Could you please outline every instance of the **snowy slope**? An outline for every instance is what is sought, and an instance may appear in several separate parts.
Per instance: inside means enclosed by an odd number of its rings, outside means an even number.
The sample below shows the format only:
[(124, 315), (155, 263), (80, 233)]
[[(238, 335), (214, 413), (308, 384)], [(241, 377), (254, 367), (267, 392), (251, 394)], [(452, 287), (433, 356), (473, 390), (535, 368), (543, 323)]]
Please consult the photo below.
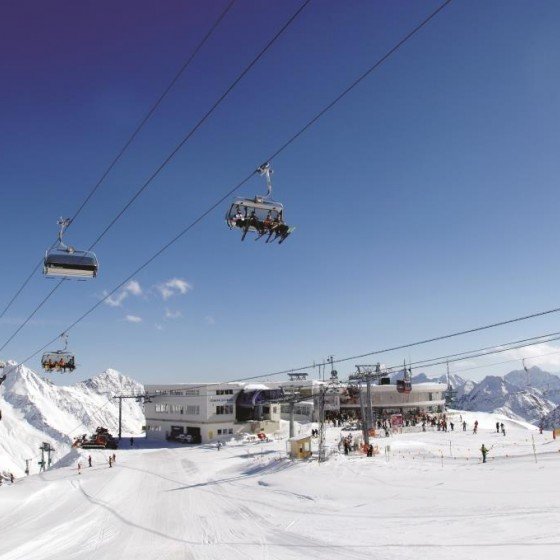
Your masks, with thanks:
[[(73, 439), (81, 434), (93, 432), (97, 426), (104, 426), (114, 433), (118, 428), (118, 401), (110, 397), (116, 394), (143, 394), (143, 386), (114, 370), (107, 370), (94, 378), (69, 386), (56, 386), (47, 379), (41, 377), (25, 366), (18, 366), (12, 369), (6, 368), (7, 377), (0, 387), (0, 409), (2, 413), (0, 424), (0, 471), (6, 470), (21, 474), (25, 466), (25, 459), (35, 457), (42, 442), (47, 441), (55, 447), (57, 460), (69, 451)], [(145, 418), (140, 404), (133, 399), (123, 400), (123, 433), (140, 434)]]
[[(0, 489), (0, 556), (3, 560), (97, 560), (106, 558), (142, 560), (224, 560), (308, 560), (376, 559), (415, 560), (438, 558), (458, 560), (550, 560), (558, 558), (560, 543), (557, 530), (560, 519), (556, 487), (560, 474), (559, 443), (523, 423), (505, 420), (501, 415), (461, 412), (469, 431), (404, 433), (373, 440), (382, 450), (376, 457), (332, 455), (326, 463), (288, 461), (285, 457), (285, 441), (228, 444), (220, 451), (210, 446), (118, 450), (116, 466), (109, 469), (105, 452), (92, 452), (93, 465), (77, 475), (78, 452), (65, 467), (3, 485)], [(337, 428), (327, 428), (327, 443), (335, 447), (340, 435)], [(483, 442), (490, 450), (488, 464), (481, 464), (479, 448)], [(507, 423), (507, 437), (494, 433), (495, 421)], [(471, 433), (474, 420), (479, 420), (479, 434)], [(533, 456), (533, 435), (539, 463)]]

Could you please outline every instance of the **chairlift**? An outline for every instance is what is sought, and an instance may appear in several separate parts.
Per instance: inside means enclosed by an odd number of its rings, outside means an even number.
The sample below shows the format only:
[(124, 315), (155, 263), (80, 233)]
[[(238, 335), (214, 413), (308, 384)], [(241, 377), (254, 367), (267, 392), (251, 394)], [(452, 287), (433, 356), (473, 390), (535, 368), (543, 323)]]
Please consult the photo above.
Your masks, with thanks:
[(405, 362), (403, 373), (403, 379), (396, 381), (396, 387), (398, 392), (406, 394), (410, 393), (412, 389), (411, 374), (411, 368), (407, 368)]
[(256, 172), (265, 177), (268, 191), (265, 195), (252, 198), (236, 198), (226, 214), (226, 223), (230, 229), (240, 229), (243, 233), (241, 240), (244, 240), (248, 232), (257, 232), (256, 241), (266, 235), (266, 243), (278, 240), (280, 245), (295, 230), (284, 221), (284, 208), (282, 204), (268, 199), (272, 191), (272, 184), (271, 177), (273, 170), (268, 162), (259, 167)]
[(63, 236), (66, 229), (70, 224), (72, 220), (60, 218), (58, 221), (59, 228), (58, 241), (56, 246), (51, 249), (46, 251), (43, 270), (45, 277), (75, 278), (81, 280), (97, 277), (99, 265), (96, 255), (91, 251), (81, 251), (67, 245), (63, 241)]
[(46, 372), (56, 372), (60, 373), (73, 372), (76, 366), (74, 354), (67, 350), (68, 335), (64, 333), (60, 336), (64, 341), (64, 348), (61, 350), (53, 351), (44, 353), (41, 360), (41, 365)]

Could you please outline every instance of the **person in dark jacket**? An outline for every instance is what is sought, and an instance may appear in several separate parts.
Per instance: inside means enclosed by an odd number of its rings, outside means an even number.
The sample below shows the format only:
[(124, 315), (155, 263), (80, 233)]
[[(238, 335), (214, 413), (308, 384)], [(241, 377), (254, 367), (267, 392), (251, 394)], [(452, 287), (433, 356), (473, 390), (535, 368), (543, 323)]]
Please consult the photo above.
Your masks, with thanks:
[(482, 453), (483, 463), (486, 463), (487, 455), (489, 451), (485, 446), (483, 443), (480, 449), (481, 453)]

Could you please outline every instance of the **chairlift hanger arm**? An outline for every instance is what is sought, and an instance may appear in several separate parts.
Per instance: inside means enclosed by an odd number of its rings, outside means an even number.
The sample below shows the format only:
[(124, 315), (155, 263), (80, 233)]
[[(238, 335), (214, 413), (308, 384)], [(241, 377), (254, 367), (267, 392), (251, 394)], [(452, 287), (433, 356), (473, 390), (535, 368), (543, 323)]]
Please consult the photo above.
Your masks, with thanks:
[(67, 228), (72, 222), (71, 218), (64, 218), (60, 217), (57, 222), (59, 226), (58, 240), (59, 248), (65, 250), (70, 251), (73, 249), (67, 246), (63, 241), (63, 236)]
[(273, 172), (269, 162), (263, 164), (256, 170), (260, 175), (265, 177), (267, 186), (267, 194), (261, 197), (257, 197), (264, 200), (269, 198), (272, 192), (272, 185), (271, 176)]

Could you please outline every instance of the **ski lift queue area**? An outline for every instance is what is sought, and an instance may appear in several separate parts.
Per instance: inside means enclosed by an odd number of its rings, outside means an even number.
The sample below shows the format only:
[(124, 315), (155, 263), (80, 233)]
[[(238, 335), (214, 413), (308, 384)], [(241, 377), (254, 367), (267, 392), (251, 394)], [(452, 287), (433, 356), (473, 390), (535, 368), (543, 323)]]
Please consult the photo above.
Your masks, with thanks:
[[(285, 400), (296, 391), (302, 399), (291, 408), (296, 420), (305, 422), (318, 421), (320, 389), (324, 382), (313, 380), (296, 382), (290, 381), (261, 384), (226, 383), (155, 385), (145, 385), (145, 392), (150, 398), (145, 402), (146, 434), (147, 439), (174, 440), (186, 443), (208, 443), (228, 440), (241, 434), (263, 432), (270, 433), (279, 431), (281, 419), (289, 420), (291, 411)], [(394, 385), (375, 385), (371, 387), (372, 406), (377, 413), (402, 413), (407, 411), (436, 412), (445, 410), (445, 393), (447, 386), (441, 383), (421, 383), (413, 385), (410, 393), (399, 393)], [(341, 383), (334, 392), (324, 397), (323, 407), (326, 417), (341, 416), (360, 418), (360, 402), (359, 387), (346, 385)], [(365, 386), (360, 389), (365, 400)]]

